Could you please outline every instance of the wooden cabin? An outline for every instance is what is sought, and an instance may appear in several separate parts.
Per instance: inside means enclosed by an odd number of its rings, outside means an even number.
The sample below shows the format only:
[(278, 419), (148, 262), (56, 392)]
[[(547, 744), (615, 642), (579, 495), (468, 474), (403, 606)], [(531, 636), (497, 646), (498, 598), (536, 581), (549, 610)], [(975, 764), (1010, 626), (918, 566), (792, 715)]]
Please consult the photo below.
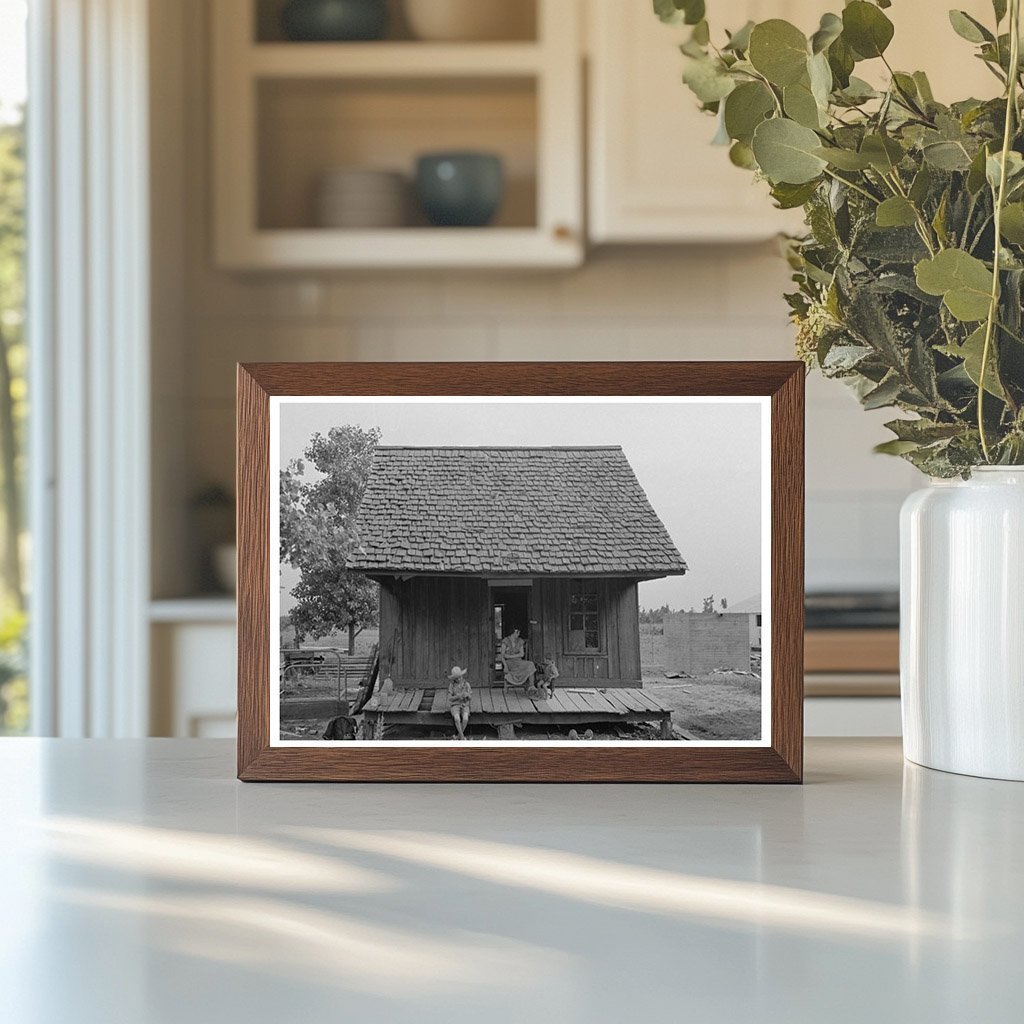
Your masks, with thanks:
[(638, 582), (686, 572), (686, 565), (619, 447), (380, 447), (376, 450), (356, 523), (359, 544), (347, 565), (380, 583), (380, 650), (382, 674), (389, 672), (397, 687), (441, 685), (453, 663), (469, 668), (474, 686), (501, 685), (502, 673), (497, 657), (501, 638), (517, 627), (527, 643), (527, 657), (539, 664), (549, 657), (558, 665), (560, 686), (577, 679), (589, 686), (637, 686), (641, 680)]

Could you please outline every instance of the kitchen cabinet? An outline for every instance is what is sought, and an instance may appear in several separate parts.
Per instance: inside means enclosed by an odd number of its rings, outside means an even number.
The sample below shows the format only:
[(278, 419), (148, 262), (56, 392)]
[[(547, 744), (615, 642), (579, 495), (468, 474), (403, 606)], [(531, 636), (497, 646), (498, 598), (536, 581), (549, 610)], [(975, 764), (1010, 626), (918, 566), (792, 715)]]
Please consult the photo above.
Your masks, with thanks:
[[(535, 13), (532, 38), (482, 42), (422, 42), (398, 31), (393, 38), (369, 42), (292, 42), (280, 37), (277, 0), (220, 0), (211, 6), (213, 110), (212, 115), (214, 251), (217, 265), (228, 270), (369, 267), (533, 267), (578, 265), (583, 257), (582, 71), (578, 4), (564, 0), (510, 0)], [(420, 153), (452, 150), (494, 152), (503, 159), (506, 182), (505, 197), (493, 226), (474, 228), (429, 226), (410, 197), (403, 226), (346, 228), (320, 226), (313, 198), (324, 175), (340, 167), (400, 172), (409, 182)]]
[[(776, 211), (767, 195), (767, 187), (731, 164), (725, 148), (709, 145), (716, 129), (715, 120), (700, 112), (689, 90), (680, 81), (684, 63), (677, 46), (688, 36), (688, 27), (661, 25), (647, 2), (588, 0), (588, 195), (589, 233), (592, 243), (745, 241), (765, 239), (783, 231), (799, 231), (803, 225), (800, 211)], [(998, 84), (973, 56), (971, 45), (954, 35), (945, 10), (925, 0), (902, 0), (885, 11), (895, 24), (896, 34), (888, 56), (894, 67), (928, 71), (937, 98), (945, 100), (994, 95)], [(816, 28), (822, 12), (844, 6), (820, 0), (708, 0), (708, 15), (714, 38), (749, 21), (778, 17), (792, 21), (808, 34)], [(989, 0), (970, 0), (958, 5), (988, 24), (993, 19)], [(859, 64), (858, 75), (877, 81), (887, 74), (880, 61)]]
[(236, 704), (236, 611), (234, 599), (228, 596), (154, 601), (150, 607), (151, 637), (151, 735), (184, 738), (221, 738), (235, 736)]

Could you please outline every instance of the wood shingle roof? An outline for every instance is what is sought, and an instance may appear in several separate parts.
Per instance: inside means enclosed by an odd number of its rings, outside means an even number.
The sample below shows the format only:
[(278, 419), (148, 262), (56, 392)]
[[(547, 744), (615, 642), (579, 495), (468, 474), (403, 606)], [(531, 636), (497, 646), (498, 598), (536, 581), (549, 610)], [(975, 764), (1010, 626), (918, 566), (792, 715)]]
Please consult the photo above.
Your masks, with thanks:
[(631, 575), (651, 577), (685, 574), (686, 565), (654, 510), (620, 447), (382, 447), (377, 447), (356, 522), (359, 544), (348, 562), (350, 568), (369, 573), (487, 574), (492, 575)]

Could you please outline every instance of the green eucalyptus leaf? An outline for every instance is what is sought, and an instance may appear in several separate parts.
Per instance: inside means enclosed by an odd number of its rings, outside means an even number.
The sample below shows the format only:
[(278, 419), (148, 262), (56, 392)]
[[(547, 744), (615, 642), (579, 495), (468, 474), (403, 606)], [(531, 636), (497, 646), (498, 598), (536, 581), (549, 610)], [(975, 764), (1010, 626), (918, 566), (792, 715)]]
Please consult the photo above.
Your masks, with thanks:
[(873, 449), (874, 453), (901, 456), (916, 450), (921, 446), (917, 441), (898, 440), (892, 440), (875, 445)]
[(786, 86), (783, 90), (783, 106), (787, 117), (807, 128), (816, 129), (824, 126), (823, 114), (812, 92), (808, 81), (802, 81)]
[(690, 59), (684, 69), (683, 80), (697, 98), (706, 104), (720, 101), (729, 95), (736, 86), (736, 82), (716, 59)]
[[(981, 325), (959, 346), (939, 346), (937, 350), (952, 358), (962, 360), (964, 371), (976, 387), (980, 387), (986, 325)], [(995, 346), (994, 340), (990, 345), (989, 358), (985, 373), (985, 391), (1000, 399), (1005, 400), (1006, 396), (997, 372)]]
[(988, 156), (988, 151), (986, 147), (982, 147), (971, 160), (965, 184), (970, 195), (975, 196), (986, 184), (986, 167)]
[(807, 39), (795, 26), (781, 19), (770, 19), (755, 26), (751, 33), (747, 56), (757, 71), (773, 84), (782, 87), (796, 83), (805, 74), (809, 52)]
[(926, 104), (930, 104), (934, 103), (934, 95), (928, 78), (925, 72), (921, 71), (913, 72), (912, 77), (916, 85), (918, 94)]
[(867, 159), (872, 167), (883, 173), (892, 173), (903, 159), (904, 151), (897, 141), (887, 136), (873, 133), (865, 136), (861, 144), (860, 153)]
[(681, 24), (695, 25), (705, 18), (705, 0), (653, 0), (654, 12), (662, 22), (670, 24)]
[(760, 81), (740, 83), (725, 101), (725, 125), (730, 137), (749, 146), (757, 126), (775, 111), (775, 99), (769, 88)]
[[(1008, 189), (1012, 191), (1016, 182), (1024, 173), (1024, 157), (1012, 150), (1006, 154), (1006, 178)], [(986, 162), (986, 177), (993, 191), (998, 190), (1003, 167), (1003, 155), (1001, 151), (989, 156)]]
[(894, 374), (861, 397), (861, 403), (866, 410), (873, 410), (894, 405), (897, 401), (902, 390), (902, 383), (898, 375)]
[(831, 92), (833, 87), (833, 77), (826, 55), (819, 54), (811, 57), (807, 63), (807, 77), (809, 81), (811, 92), (819, 108), (824, 113), (822, 124), (826, 124)]
[(702, 46), (707, 46), (710, 41), (710, 30), (709, 25), (706, 19), (702, 19), (694, 26), (691, 38), (693, 41)]
[(783, 182), (772, 185), (771, 194), (779, 209), (794, 209), (803, 206), (816, 192), (818, 185), (817, 180), (797, 185)]
[(744, 169), (753, 171), (758, 169), (757, 163), (751, 148), (747, 143), (740, 141), (735, 141), (731, 147), (729, 153), (729, 157), (732, 164), (736, 166)]
[(831, 13), (826, 13), (821, 16), (819, 29), (811, 36), (811, 43), (812, 53), (817, 55), (828, 49), (835, 40), (839, 38), (843, 30), (843, 23), (841, 18)]
[(950, 200), (950, 192), (947, 188), (943, 193), (931, 222), (932, 227), (935, 232), (941, 246), (947, 246), (949, 242), (949, 238), (946, 226)]
[(848, 85), (840, 91), (841, 98), (846, 102), (852, 105), (858, 105), (876, 98), (880, 95), (870, 84), (855, 76), (850, 76)]
[(850, 84), (851, 76), (855, 66), (855, 57), (852, 51), (841, 36), (832, 43), (827, 52), (828, 60), (837, 88), (844, 89)]
[(725, 126), (723, 105), (720, 104), (718, 110), (716, 119), (717, 125), (715, 134), (711, 140), (711, 145), (720, 146), (729, 146), (732, 142)]
[(917, 215), (914, 206), (909, 200), (899, 196), (895, 196), (887, 199), (880, 203), (875, 212), (875, 222), (878, 227), (882, 228), (910, 226), (916, 223)]
[(995, 36), (979, 22), (964, 11), (949, 10), (949, 19), (954, 31), (963, 38), (973, 43), (980, 44), (988, 41), (995, 41)]
[(1013, 203), (1008, 205), (1003, 209), (1001, 219), (1001, 234), (1004, 240), (1020, 246), (1024, 246), (1024, 203)]
[(845, 171), (853, 171), (864, 170), (871, 166), (870, 159), (858, 152), (841, 148), (827, 147), (819, 147), (813, 152), (831, 165)]
[(1007, 11), (1007, 0), (993, 0), (993, 8), (997, 25), (1006, 17)]
[(892, 22), (879, 8), (865, 0), (853, 0), (843, 10), (843, 38), (857, 56), (863, 59), (880, 57), (886, 50), (893, 37), (894, 29)]
[(936, 176), (927, 164), (922, 164), (919, 170), (915, 176), (908, 194), (911, 201), (919, 206), (925, 202)]
[(941, 296), (952, 315), (963, 322), (972, 322), (986, 318), (989, 310), (992, 273), (981, 260), (960, 249), (946, 249), (932, 258), (920, 261), (915, 268), (918, 287), (927, 294)]
[(729, 42), (725, 45), (724, 49), (740, 53), (746, 53), (749, 47), (751, 33), (756, 23), (753, 21), (748, 21), (743, 27), (730, 35)]
[(962, 426), (954, 423), (936, 422), (924, 418), (916, 420), (897, 420), (886, 423), (885, 427), (897, 436), (898, 440), (913, 441), (919, 444), (927, 444), (948, 439), (955, 436), (963, 430)]
[(934, 167), (940, 170), (951, 171), (959, 171), (968, 170), (971, 166), (971, 158), (962, 144), (958, 142), (941, 139), (925, 144), (922, 148), (922, 154), (925, 160)]
[(758, 125), (753, 135), (752, 148), (760, 169), (771, 183), (803, 184), (818, 179), (827, 164), (815, 151), (819, 148), (820, 140), (814, 131), (785, 118), (777, 118), (765, 121)]

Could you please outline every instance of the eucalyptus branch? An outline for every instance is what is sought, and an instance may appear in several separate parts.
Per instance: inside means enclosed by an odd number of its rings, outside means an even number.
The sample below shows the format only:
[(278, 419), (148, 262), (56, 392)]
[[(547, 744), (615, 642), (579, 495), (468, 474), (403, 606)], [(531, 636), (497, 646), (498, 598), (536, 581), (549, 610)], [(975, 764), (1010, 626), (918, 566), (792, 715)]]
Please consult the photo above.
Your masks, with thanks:
[(862, 195), (872, 202), (877, 206), (882, 201), (865, 189), (855, 183), (836, 174), (826, 167), (824, 170), (825, 175), (855, 191)]
[(984, 420), (984, 404), (986, 377), (991, 356), (993, 336), (998, 315), (1001, 263), (1002, 215), (1005, 202), (1009, 159), (1017, 110), (1016, 106), (1020, 53), (1019, 24), (1020, 0), (1010, 0), (1009, 11), (1010, 63), (1006, 94), (1006, 108), (998, 189), (995, 196), (993, 269), (989, 311), (986, 323), (978, 386), (978, 421), (980, 442), (986, 462), (991, 463), (992, 456)]

